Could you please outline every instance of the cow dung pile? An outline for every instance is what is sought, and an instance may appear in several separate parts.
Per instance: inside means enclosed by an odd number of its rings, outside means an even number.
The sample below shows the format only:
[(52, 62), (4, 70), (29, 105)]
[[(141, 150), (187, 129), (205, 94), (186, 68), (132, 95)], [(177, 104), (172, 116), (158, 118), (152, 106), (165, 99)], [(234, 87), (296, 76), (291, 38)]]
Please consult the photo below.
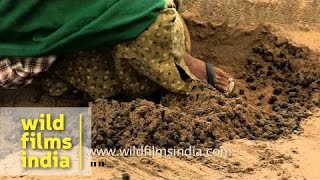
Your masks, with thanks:
[[(145, 145), (162, 147), (166, 148), (175, 147), (185, 148), (191, 146), (202, 148), (218, 148), (221, 143), (228, 140), (243, 138), (254, 140), (273, 140), (301, 130), (300, 122), (312, 114), (310, 109), (320, 106), (320, 82), (319, 63), (304, 72), (302, 66), (309, 63), (308, 58), (310, 53), (308, 49), (294, 46), (286, 39), (274, 35), (264, 29), (258, 36), (260, 40), (254, 43), (243, 61), (235, 62), (242, 71), (235, 74), (240, 87), (233, 97), (226, 97), (212, 87), (203, 82), (196, 82), (193, 90), (187, 95), (180, 95), (169, 93), (156, 94), (159, 100), (155, 101), (143, 99), (138, 99), (127, 102), (111, 100), (99, 100), (92, 104), (93, 118), (92, 145), (96, 148), (125, 148), (131, 146), (140, 146)], [(213, 44), (215, 33), (203, 32), (220, 29), (194, 23), (191, 28), (191, 33), (194, 43), (202, 48), (196, 48), (195, 54), (205, 54), (208, 60), (215, 58), (210, 56), (215, 53), (207, 53), (199, 51), (214, 51)], [(247, 32), (245, 38), (249, 37)]]

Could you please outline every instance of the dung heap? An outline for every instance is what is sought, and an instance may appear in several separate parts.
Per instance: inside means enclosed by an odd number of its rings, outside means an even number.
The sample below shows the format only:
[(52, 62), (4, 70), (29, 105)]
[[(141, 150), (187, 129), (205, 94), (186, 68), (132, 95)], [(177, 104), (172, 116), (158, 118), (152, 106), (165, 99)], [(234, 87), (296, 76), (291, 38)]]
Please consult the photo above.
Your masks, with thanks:
[[(273, 34), (265, 28), (260, 31), (256, 30), (251, 32), (233, 33), (220, 27), (215, 27), (211, 24), (189, 23), (192, 38), (196, 47), (193, 53), (200, 58), (207, 60), (217, 59), (217, 63), (222, 66), (236, 68), (237, 72), (230, 72), (237, 80), (240, 88), (235, 96), (231, 98), (227, 98), (212, 87), (202, 82), (197, 82), (192, 92), (188, 95), (166, 94), (162, 96), (159, 92), (160, 102), (139, 99), (127, 102), (100, 100), (92, 104), (93, 120), (92, 142), (94, 148), (123, 148), (131, 146), (153, 145), (166, 148), (195, 146), (199, 148), (218, 148), (221, 143), (228, 140), (240, 138), (246, 138), (254, 140), (261, 139), (273, 140), (301, 130), (300, 122), (312, 114), (309, 110), (320, 105), (320, 71), (320, 62), (309, 60), (310, 54), (308, 49), (294, 46), (286, 39), (281, 38)], [(230, 45), (226, 46), (222, 43), (221, 47), (216, 43), (220, 41)], [(232, 61), (242, 56), (246, 56), (242, 60)], [(224, 61), (225, 56), (233, 62)], [(230, 48), (225, 52), (220, 49)], [(229, 39), (220, 39), (227, 36)], [(235, 34), (233, 40), (231, 34)], [(234, 58), (231, 52), (235, 52)], [(223, 57), (219, 62), (219, 56)]]
[(236, 138), (261, 139), (276, 139), (283, 135), (287, 135), (300, 128), (300, 121), (310, 115), (305, 108), (295, 104), (293, 105), (289, 104), (286, 110), (292, 112), (291, 117), (285, 116), (275, 113), (270, 113), (254, 107), (248, 103), (242, 97), (234, 98), (226, 98), (214, 89), (201, 83), (187, 96), (170, 94), (163, 97), (160, 104), (156, 104), (150, 101), (138, 99), (131, 102), (124, 102), (101, 100), (93, 104), (93, 147), (100, 148), (122, 148), (132, 146), (151, 145), (168, 148), (173, 146), (184, 148), (184, 147), (195, 146), (201, 148), (217, 148), (223, 141)]

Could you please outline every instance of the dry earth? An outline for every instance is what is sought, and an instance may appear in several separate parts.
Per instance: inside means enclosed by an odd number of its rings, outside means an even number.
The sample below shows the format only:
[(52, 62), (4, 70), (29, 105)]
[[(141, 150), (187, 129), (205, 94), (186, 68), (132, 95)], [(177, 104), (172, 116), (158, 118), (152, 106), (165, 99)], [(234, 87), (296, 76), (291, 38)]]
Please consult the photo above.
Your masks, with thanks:
[[(222, 149), (232, 149), (232, 156), (217, 156), (198, 160), (191, 158), (182, 159), (171, 157), (156, 158), (144, 157), (132, 157), (128, 158), (120, 157), (111, 157), (96, 159), (107, 162), (108, 167), (100, 168), (94, 168), (91, 177), (68, 177), (68, 179), (76, 179), (80, 180), (85, 179), (99, 180), (116, 179), (121, 179), (128, 174), (133, 179), (228, 179), (320, 179), (319, 167), (320, 161), (320, 110), (313, 116), (303, 123), (304, 131), (302, 134), (280, 139), (275, 141), (264, 141), (234, 140), (223, 144)], [(27, 179), (31, 180), (44, 179), (52, 180), (61, 179), (65, 179), (65, 177), (2, 177), (1, 180), (12, 179)]]

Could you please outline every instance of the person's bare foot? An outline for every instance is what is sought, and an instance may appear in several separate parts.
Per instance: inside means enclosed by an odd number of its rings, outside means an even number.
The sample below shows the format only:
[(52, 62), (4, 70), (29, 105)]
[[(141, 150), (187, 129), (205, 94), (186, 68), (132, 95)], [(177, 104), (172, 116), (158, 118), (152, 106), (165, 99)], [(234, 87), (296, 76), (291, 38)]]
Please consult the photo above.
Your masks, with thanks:
[[(194, 75), (199, 79), (202, 80), (207, 80), (208, 82), (207, 76), (206, 63), (194, 57), (187, 53), (185, 55), (185, 61), (191, 72)], [(229, 86), (231, 85), (233, 80), (232, 79), (229, 75), (220, 69), (215, 67), (214, 68), (215, 78), (215, 82), (214, 87), (218, 89), (221, 92), (226, 93), (230, 92), (230, 91), (232, 87)]]

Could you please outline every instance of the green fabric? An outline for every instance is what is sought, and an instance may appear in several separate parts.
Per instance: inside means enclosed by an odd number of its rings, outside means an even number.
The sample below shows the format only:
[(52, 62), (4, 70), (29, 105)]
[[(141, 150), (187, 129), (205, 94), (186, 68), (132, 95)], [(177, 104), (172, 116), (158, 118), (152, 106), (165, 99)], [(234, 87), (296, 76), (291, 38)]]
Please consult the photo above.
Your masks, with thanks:
[(165, 6), (165, 0), (0, 0), (0, 56), (37, 56), (47, 54), (59, 54), (71, 51), (92, 48), (97, 46), (114, 44), (130, 40), (135, 38), (151, 25), (156, 19), (160, 12)]

